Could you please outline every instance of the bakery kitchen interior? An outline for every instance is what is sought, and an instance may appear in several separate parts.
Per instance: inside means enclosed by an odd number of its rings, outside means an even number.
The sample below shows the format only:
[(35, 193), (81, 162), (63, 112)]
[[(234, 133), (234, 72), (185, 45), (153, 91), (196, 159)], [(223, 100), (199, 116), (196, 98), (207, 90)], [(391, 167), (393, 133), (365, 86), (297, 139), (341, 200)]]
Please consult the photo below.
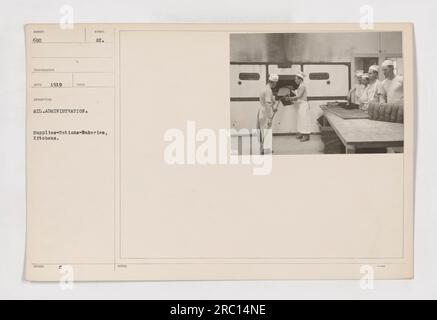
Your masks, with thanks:
[(308, 154), (396, 153), (403, 153), (404, 137), (404, 104), (402, 32), (348, 32), (342, 33), (236, 33), (230, 35), (230, 107), (232, 139), (232, 153), (240, 155), (270, 154), (277, 155)]

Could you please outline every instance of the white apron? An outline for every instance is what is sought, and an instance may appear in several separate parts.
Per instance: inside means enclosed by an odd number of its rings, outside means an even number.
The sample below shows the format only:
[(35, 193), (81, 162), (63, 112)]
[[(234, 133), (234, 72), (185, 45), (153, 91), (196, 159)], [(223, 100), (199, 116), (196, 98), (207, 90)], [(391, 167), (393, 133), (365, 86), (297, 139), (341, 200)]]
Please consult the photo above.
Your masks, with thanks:
[(260, 94), (260, 107), (257, 116), (257, 128), (260, 132), (260, 143), (262, 151), (272, 149), (272, 138), (271, 125), (270, 121), (272, 120), (274, 114), (273, 111), (273, 107), (275, 103), (275, 99), (271, 88), (268, 83)]
[(264, 149), (271, 149), (272, 147), (272, 139), (271, 124), (269, 127), (269, 120), (272, 119), (273, 115), (271, 108), (268, 108), (260, 107), (257, 117), (257, 129), (259, 130), (261, 147)]
[(310, 134), (311, 132), (311, 126), (312, 118), (311, 114), (310, 107), (307, 101), (301, 100), (297, 100), (296, 104), (298, 108), (297, 129), (297, 131), (301, 134)]

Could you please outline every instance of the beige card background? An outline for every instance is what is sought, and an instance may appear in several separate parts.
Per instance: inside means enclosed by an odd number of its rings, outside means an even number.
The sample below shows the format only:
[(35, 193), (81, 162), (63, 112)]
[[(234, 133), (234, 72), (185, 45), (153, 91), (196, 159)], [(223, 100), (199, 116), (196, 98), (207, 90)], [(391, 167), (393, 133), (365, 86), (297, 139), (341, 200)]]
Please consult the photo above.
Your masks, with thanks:
[[(381, 24), (373, 31), (402, 31), (405, 68), (405, 154), (274, 156), (272, 175), (254, 176), (249, 165), (168, 165), (162, 160), (167, 143), (163, 139), (166, 129), (177, 128), (185, 131), (187, 120), (196, 121), (196, 128), (229, 129), (229, 33), (234, 32), (360, 32), (358, 25), (296, 25), (292, 24), (202, 25), (180, 25), (76, 25), (74, 30), (60, 30), (57, 25), (30, 25), (26, 27), (28, 70), (28, 154), (27, 158), (28, 200), (28, 236), (26, 278), (34, 281), (59, 280), (66, 265), (73, 267), (75, 280), (250, 279), (360, 278), (363, 265), (373, 266), (376, 278), (384, 279), (413, 277), (413, 70), (412, 27), (406, 24)], [(36, 65), (51, 64), (69, 73), (79, 66), (67, 64), (73, 57), (102, 58), (80, 68), (100, 68), (110, 75), (99, 88), (31, 88)], [(58, 142), (33, 141), (33, 130), (67, 130), (80, 128), (107, 130), (108, 136), (64, 137)], [(51, 98), (45, 105), (88, 107), (90, 113), (79, 116), (39, 116), (32, 114), (42, 98)], [(96, 45), (92, 40), (96, 30), (102, 31), (108, 41)], [(32, 41), (37, 30), (44, 30), (44, 44), (35, 45)]]

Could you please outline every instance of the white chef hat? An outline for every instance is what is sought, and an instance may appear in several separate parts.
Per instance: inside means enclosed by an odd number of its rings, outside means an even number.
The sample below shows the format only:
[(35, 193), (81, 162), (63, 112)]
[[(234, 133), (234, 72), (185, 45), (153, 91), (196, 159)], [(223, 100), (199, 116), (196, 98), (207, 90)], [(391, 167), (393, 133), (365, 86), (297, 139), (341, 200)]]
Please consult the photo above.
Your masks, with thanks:
[(379, 74), (379, 66), (375, 65), (373, 65), (369, 67), (369, 73), (372, 71), (378, 72)]
[(278, 82), (279, 80), (279, 76), (276, 74), (270, 74), (269, 79), (269, 81), (274, 82)]
[(355, 76), (359, 78), (360, 77), (364, 74), (364, 71), (362, 70), (357, 70), (355, 74)]
[(302, 72), (297, 72), (296, 76), (302, 79), (303, 80), (304, 80), (305, 74)]
[(387, 60), (382, 63), (382, 67), (385, 68), (389, 66), (394, 66), (394, 62), (390, 60)]

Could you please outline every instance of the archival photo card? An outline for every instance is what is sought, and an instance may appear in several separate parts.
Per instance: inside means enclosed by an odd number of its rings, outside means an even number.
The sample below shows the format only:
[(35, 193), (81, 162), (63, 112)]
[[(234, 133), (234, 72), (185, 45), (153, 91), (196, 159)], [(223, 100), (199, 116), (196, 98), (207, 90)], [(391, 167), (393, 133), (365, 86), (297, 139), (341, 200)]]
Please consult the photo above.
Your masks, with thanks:
[(413, 277), (414, 96), (413, 27), (409, 24), (375, 24), (373, 29), (363, 29), (357, 24), (76, 24), (71, 28), (56, 24), (32, 24), (26, 26), (27, 110), (26, 149), (27, 215), (26, 280), (38, 281), (245, 280), (308, 279), (409, 279)]

